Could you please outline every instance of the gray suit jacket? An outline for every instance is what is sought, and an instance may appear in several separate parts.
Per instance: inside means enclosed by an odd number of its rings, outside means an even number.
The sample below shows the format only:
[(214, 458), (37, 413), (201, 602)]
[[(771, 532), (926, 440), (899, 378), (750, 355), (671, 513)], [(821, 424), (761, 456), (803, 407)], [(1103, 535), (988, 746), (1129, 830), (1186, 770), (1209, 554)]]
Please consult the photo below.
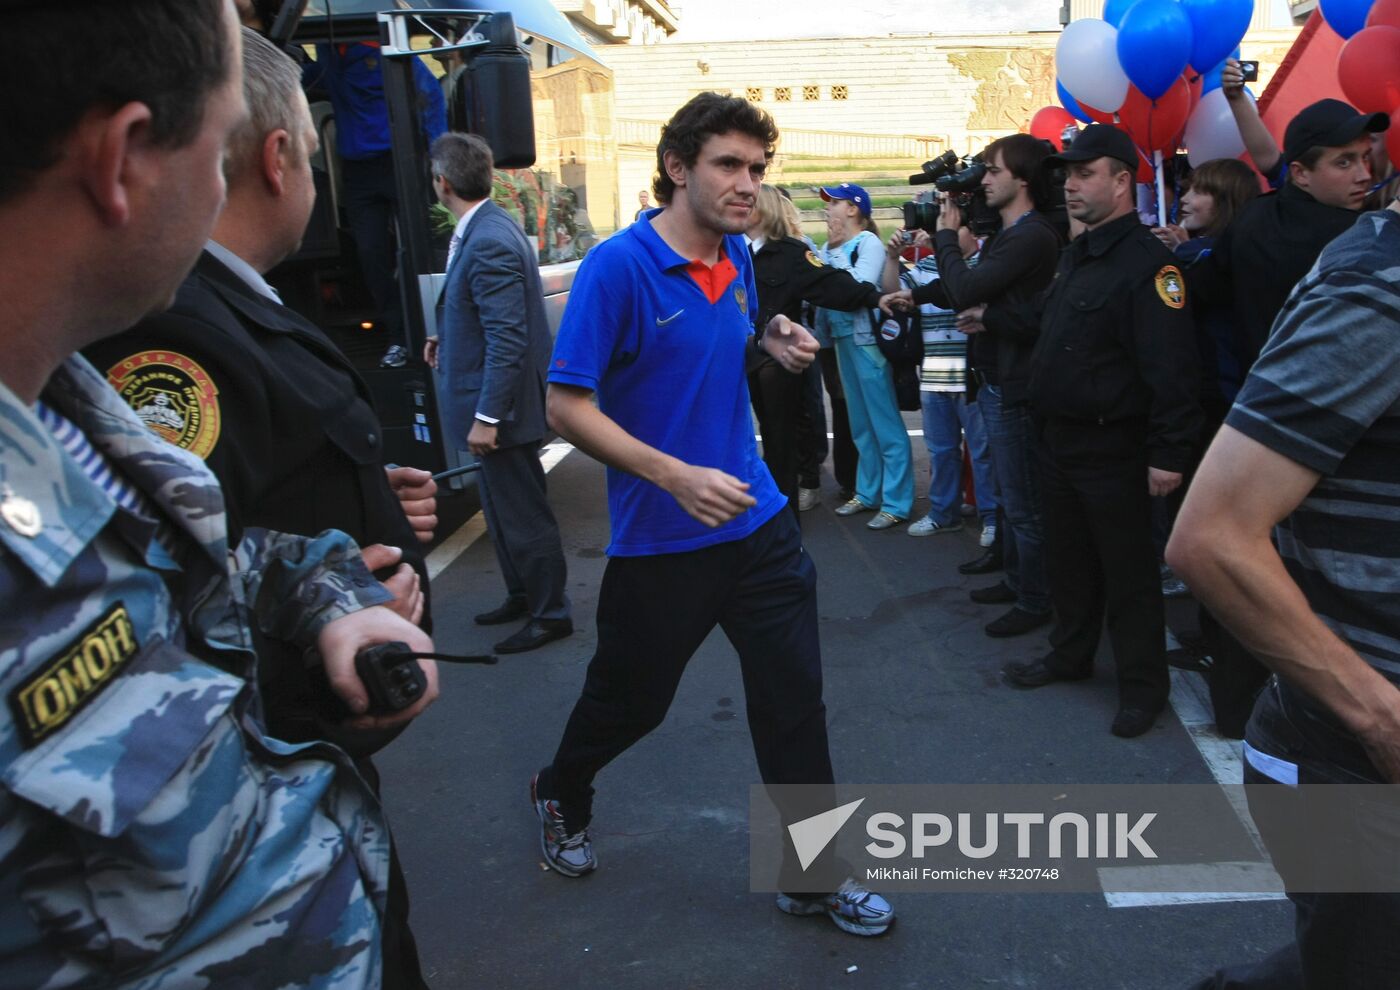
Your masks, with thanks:
[(451, 441), (462, 450), (477, 412), (499, 420), (498, 446), (505, 447), (541, 441), (547, 430), (544, 406), (547, 370), (552, 348), (537, 258), (519, 225), (501, 208), (488, 200), (473, 214), (448, 270), (438, 305), (440, 404), (445, 428)]

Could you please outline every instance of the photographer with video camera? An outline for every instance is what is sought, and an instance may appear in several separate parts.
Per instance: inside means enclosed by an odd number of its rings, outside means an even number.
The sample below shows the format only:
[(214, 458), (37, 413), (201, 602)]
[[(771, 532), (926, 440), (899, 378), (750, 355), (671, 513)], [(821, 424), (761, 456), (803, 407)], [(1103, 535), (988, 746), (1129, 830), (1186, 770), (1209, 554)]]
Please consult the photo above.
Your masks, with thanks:
[[(1008, 603), (1014, 607), (984, 628), (989, 637), (1021, 635), (1049, 622), (1051, 607), (1044, 563), (1040, 492), (1036, 473), (1031, 416), (1027, 401), (1030, 355), (1037, 333), (1037, 321), (995, 319), (996, 307), (1037, 307), (1040, 294), (1052, 279), (1063, 242), (1059, 232), (1042, 211), (1048, 204), (1049, 187), (1041, 165), (1051, 152), (1045, 143), (1028, 135), (1014, 134), (994, 141), (984, 151), (979, 191), (958, 201), (951, 192), (943, 192), (935, 234), (939, 279), (919, 288), (889, 294), (881, 299), (882, 309), (907, 309), (926, 303), (961, 312), (958, 328), (975, 335), (969, 346), (969, 398), (975, 397), (985, 423), (1004, 521), (1003, 551), (1006, 580), (971, 593), (973, 600), (983, 604)], [(1001, 217), (1001, 230), (984, 241), (977, 267), (968, 266), (959, 243), (959, 233), (978, 196)]]

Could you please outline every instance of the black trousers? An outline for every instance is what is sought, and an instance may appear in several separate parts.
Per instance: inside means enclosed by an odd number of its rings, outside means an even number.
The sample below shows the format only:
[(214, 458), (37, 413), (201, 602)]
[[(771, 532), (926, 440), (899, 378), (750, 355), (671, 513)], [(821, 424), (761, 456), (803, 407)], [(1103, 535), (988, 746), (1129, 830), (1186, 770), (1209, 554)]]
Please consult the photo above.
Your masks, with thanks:
[(404, 345), (402, 306), (396, 272), (394, 226), (398, 196), (391, 155), (386, 153), (369, 159), (343, 161), (342, 168), (345, 209), (349, 228), (356, 245), (361, 271), (373, 299), (379, 324), (387, 330), (389, 343)]
[(1400, 985), (1400, 893), (1311, 893), (1310, 880), (1329, 877), (1328, 854), (1344, 850), (1347, 857), (1370, 861), (1393, 876), (1400, 837), (1400, 813), (1390, 787), (1377, 787), (1374, 800), (1357, 799), (1355, 792), (1336, 804), (1335, 817), (1318, 828), (1299, 828), (1298, 821), (1318, 822), (1319, 797), (1304, 798), (1303, 791), (1331, 784), (1379, 784), (1383, 779), (1357, 740), (1309, 716), (1293, 717), (1298, 705), (1287, 701), (1291, 690), (1273, 680), (1262, 690), (1247, 728), (1247, 742), (1258, 751), (1297, 766), (1298, 788), (1273, 781), (1246, 761), (1244, 773), (1251, 813), (1295, 909), (1294, 941), (1254, 964), (1227, 966), (1195, 986), (1198, 990), (1391, 990)]
[(834, 476), (841, 490), (855, 493), (858, 464), (858, 452), (851, 433), (845, 396), (834, 348), (822, 348), (819, 352), (821, 372), (830, 401), (832, 412), (832, 441), (831, 452)]
[(576, 832), (591, 820), (594, 775), (663, 721), (688, 661), (717, 624), (738, 652), (745, 691), (748, 722), (762, 781), (768, 784), (832, 784), (833, 775), (828, 746), (817, 621), (816, 569), (801, 544), (799, 531), (791, 513), (780, 512), (747, 538), (685, 553), (611, 559), (604, 574), (597, 612), (597, 648), (552, 764), (540, 773), (538, 795), (558, 801), (568, 829)]
[(815, 361), (799, 375), (801, 398), (797, 426), (797, 464), (798, 484), (800, 488), (820, 489), (820, 470), (829, 453), (824, 404), (821, 364)]
[(1120, 706), (1158, 711), (1165, 705), (1170, 688), (1165, 653), (1165, 618), (1152, 531), (1151, 503), (1147, 485), (1146, 423), (1137, 421), (1101, 424), (1053, 419), (1041, 424), (1039, 454), (1042, 475), (1047, 573), (1056, 618), (1049, 637), (1052, 650), (1045, 663), (1065, 675), (1090, 672), (1105, 619), (1117, 669)]
[(759, 424), (764, 459), (780, 492), (787, 497), (790, 510), (797, 514), (798, 462), (798, 429), (802, 403), (803, 376), (790, 373), (773, 360), (765, 359), (748, 377), (751, 401)]

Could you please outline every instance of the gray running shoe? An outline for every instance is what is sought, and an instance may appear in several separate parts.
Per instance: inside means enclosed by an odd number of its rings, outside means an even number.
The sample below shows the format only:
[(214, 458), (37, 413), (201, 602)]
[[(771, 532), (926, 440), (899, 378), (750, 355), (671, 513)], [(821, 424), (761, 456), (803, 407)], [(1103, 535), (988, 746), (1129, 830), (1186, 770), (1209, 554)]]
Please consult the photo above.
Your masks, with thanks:
[(799, 916), (825, 914), (844, 932), (861, 936), (876, 936), (884, 934), (894, 922), (895, 913), (892, 907), (884, 897), (869, 890), (849, 877), (836, 891), (830, 894), (802, 898), (779, 893), (776, 906), (786, 913)]
[(541, 824), (541, 850), (547, 864), (557, 872), (570, 877), (581, 877), (597, 868), (587, 827), (573, 834), (567, 833), (564, 818), (558, 807), (557, 802), (551, 799), (540, 799), (537, 795), (538, 774), (531, 778), (530, 789), (531, 801)]

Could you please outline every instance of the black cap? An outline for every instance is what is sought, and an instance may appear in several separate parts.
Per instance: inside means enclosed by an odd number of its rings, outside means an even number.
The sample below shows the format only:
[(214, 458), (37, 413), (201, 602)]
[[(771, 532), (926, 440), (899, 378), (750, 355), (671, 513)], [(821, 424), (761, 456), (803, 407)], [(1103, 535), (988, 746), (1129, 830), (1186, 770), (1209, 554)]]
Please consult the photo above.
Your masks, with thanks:
[(1362, 114), (1349, 104), (1335, 99), (1324, 99), (1306, 107), (1293, 117), (1287, 126), (1284, 138), (1284, 161), (1290, 163), (1297, 160), (1313, 147), (1340, 147), (1348, 144), (1365, 133), (1374, 133), (1386, 130), (1389, 125), (1389, 117), (1383, 113)]
[(1130, 168), (1137, 169), (1140, 158), (1139, 153), (1131, 138), (1123, 131), (1110, 125), (1094, 123), (1087, 126), (1074, 137), (1071, 147), (1046, 159), (1052, 164), (1060, 164), (1089, 161), (1104, 157), (1110, 157), (1120, 160)]

